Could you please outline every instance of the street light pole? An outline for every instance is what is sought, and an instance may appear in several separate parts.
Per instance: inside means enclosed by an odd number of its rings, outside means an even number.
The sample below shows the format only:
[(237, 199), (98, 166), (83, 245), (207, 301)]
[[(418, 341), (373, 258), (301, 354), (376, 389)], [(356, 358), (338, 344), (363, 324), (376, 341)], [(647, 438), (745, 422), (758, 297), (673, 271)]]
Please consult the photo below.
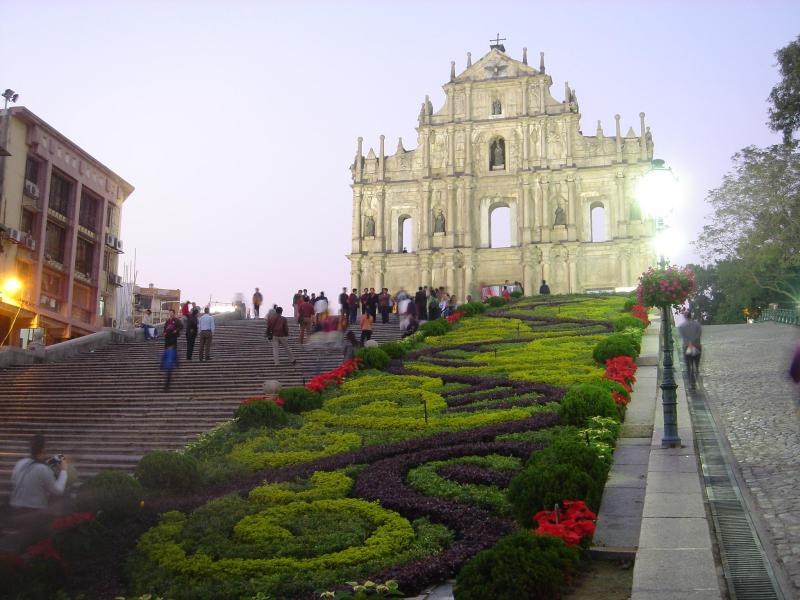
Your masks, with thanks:
[(669, 304), (661, 307), (662, 314), (663, 358), (662, 381), (660, 387), (662, 391), (662, 400), (664, 423), (664, 429), (661, 444), (663, 448), (676, 448), (681, 447), (681, 440), (678, 434), (677, 419), (677, 384), (674, 377), (673, 348), (673, 342), (671, 324), (672, 317)]
[[(651, 169), (643, 175), (638, 194), (640, 203), (645, 211), (655, 219), (655, 230), (659, 244), (659, 266), (662, 270), (666, 269), (667, 263), (664, 247), (664, 240), (658, 240), (666, 231), (668, 227), (664, 220), (672, 213), (675, 200), (677, 180), (670, 167), (666, 167), (663, 160), (652, 160)], [(672, 316), (669, 304), (660, 307), (662, 322), (661, 327), (663, 360), (661, 385), (664, 428), (661, 444), (663, 448), (672, 448), (681, 447), (681, 440), (678, 434), (677, 417), (677, 385), (674, 374), (672, 327)]]

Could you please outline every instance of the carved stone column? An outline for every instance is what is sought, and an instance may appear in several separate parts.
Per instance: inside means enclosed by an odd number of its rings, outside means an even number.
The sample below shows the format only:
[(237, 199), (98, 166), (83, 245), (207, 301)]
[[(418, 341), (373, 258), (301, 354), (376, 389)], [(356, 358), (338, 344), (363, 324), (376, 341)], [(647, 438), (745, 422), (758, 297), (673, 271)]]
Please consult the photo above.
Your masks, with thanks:
[(532, 192), (530, 182), (527, 178), (522, 181), (521, 205), (522, 203), (522, 236), (520, 237), (522, 245), (532, 243), (533, 233), (532, 229), (533, 225), (533, 203), (531, 198)]
[(446, 245), (453, 248), (456, 244), (457, 218), (456, 201), (456, 192), (454, 182), (448, 182), (446, 191), (447, 195), (447, 215), (445, 225), (446, 238), (447, 240)]
[(575, 176), (567, 176), (567, 195), (568, 209), (567, 230), (568, 240), (573, 241), (577, 240), (577, 213), (576, 208), (577, 200), (577, 196), (575, 188)]
[(447, 129), (448, 135), (448, 145), (447, 150), (448, 154), (447, 163), (447, 173), (452, 176), (455, 172), (455, 133), (454, 128), (451, 124)]
[(419, 242), (418, 247), (421, 249), (430, 249), (431, 245), (431, 240), (430, 236), (431, 232), (430, 220), (431, 206), (431, 191), (429, 182), (423, 182), (420, 187), (421, 202), (422, 210), (420, 215), (419, 236)]
[(474, 247), (474, 234), (475, 228), (474, 224), (475, 202), (474, 194), (475, 186), (471, 178), (467, 182), (465, 204), (465, 211), (466, 217), (464, 225), (465, 234), (464, 245), (468, 247)]
[(464, 173), (468, 175), (471, 174), (472, 168), (472, 128), (471, 124), (468, 124), (465, 133), (465, 152)]
[(568, 256), (566, 257), (569, 280), (569, 293), (579, 293), (577, 268), (579, 248), (574, 246), (569, 248)]
[(615, 192), (616, 214), (612, 217), (616, 222), (617, 235), (620, 237), (629, 237), (628, 225), (629, 219), (624, 193), (625, 177), (621, 169), (616, 172), (615, 181)]
[[(550, 262), (551, 258), (550, 253), (550, 246), (545, 246), (540, 247), (541, 253), (540, 264), (541, 262), (541, 279), (546, 281), (550, 279)], [(538, 284), (536, 290), (538, 293)]]
[(355, 253), (361, 252), (362, 238), (362, 204), (363, 194), (361, 188), (355, 187), (353, 193), (353, 208), (352, 229), (353, 233), (352, 244), (352, 252)]
[(381, 188), (376, 191), (376, 196), (378, 207), (378, 216), (376, 224), (376, 234), (377, 250), (380, 252), (386, 252), (385, 213), (385, 190)]
[(540, 242), (545, 243), (550, 241), (550, 233), (551, 219), (549, 203), (550, 201), (550, 184), (549, 179), (545, 176), (540, 179), (539, 187), (540, 189), (540, 198), (538, 220), (538, 229), (540, 233)]

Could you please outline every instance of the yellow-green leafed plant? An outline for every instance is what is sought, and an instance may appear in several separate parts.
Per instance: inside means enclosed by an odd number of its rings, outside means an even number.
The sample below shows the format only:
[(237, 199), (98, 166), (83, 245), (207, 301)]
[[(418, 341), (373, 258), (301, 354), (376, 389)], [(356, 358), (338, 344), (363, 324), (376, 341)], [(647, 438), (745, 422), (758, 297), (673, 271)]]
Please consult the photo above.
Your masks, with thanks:
[(362, 441), (360, 435), (350, 432), (338, 432), (320, 433), (317, 428), (305, 426), (300, 429), (284, 429), (259, 435), (243, 442), (234, 447), (228, 456), (231, 460), (241, 463), (253, 470), (273, 467), (284, 466), (306, 462), (327, 456), (360, 448)]

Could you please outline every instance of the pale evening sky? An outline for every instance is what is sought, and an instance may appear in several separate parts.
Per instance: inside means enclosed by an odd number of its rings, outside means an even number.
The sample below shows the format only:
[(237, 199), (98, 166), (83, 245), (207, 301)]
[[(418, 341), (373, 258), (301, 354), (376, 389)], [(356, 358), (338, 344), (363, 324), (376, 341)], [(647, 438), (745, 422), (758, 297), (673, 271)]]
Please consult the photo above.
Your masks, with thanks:
[(317, 2), (72, 0), (0, 2), (0, 87), (15, 89), (26, 106), (136, 187), (123, 212), (124, 261), (137, 257), (138, 284), (181, 288), (185, 299), (230, 301), (237, 291), (249, 296), (256, 285), (263, 290), (266, 302), (287, 305), (299, 286), (333, 295), (348, 282), (351, 229), (350, 167), (359, 134), (364, 137), (364, 154), (385, 134), (387, 154), (393, 152), (400, 135), (408, 150), (416, 146), (416, 116), (425, 93), (439, 110), (452, 59), (461, 73), (469, 50), (475, 62), (489, 50), (489, 39), (499, 31), (510, 56), (520, 60), (525, 45), (533, 64), (544, 50), (555, 98), (562, 99), (565, 79), (578, 92), (584, 134), (593, 135), (599, 118), (607, 135), (614, 133), (614, 113), (622, 114), (623, 134), (632, 124), (638, 133), (638, 112), (644, 111), (654, 139), (656, 156), (665, 159), (681, 179), (685, 204), (677, 224), (687, 243), (673, 258), (682, 262), (696, 257), (688, 243), (703, 226), (705, 192), (718, 185), (735, 151), (749, 144), (766, 145), (779, 140), (766, 126), (766, 99), (778, 76), (773, 53), (800, 34), (800, 3), (794, 2), (455, 2)]

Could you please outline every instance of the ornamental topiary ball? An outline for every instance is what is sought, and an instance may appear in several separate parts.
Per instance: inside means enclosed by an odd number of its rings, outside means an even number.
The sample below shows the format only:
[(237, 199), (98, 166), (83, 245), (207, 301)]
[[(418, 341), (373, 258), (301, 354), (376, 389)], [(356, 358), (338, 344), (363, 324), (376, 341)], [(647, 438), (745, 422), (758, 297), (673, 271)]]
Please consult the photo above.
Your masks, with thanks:
[(187, 492), (196, 488), (200, 480), (200, 475), (197, 463), (194, 459), (176, 452), (160, 451), (153, 451), (143, 456), (136, 468), (135, 477), (148, 491), (169, 492)]
[(287, 415), (285, 411), (273, 401), (268, 399), (264, 399), (240, 404), (234, 415), (236, 419), (237, 426), (240, 431), (246, 431), (250, 429), (264, 427), (279, 427), (285, 425), (287, 421)]
[(279, 393), (279, 398), (284, 401), (283, 407), (284, 411), (295, 414), (316, 409), (321, 408), (323, 403), (322, 396), (302, 386), (294, 386), (282, 389)]
[(384, 370), (389, 364), (391, 360), (388, 354), (379, 347), (370, 348), (369, 346), (361, 349), (356, 353), (356, 357), (361, 359), (360, 367), (366, 369), (373, 369)]
[(626, 329), (630, 328), (641, 329), (645, 329), (646, 327), (645, 323), (640, 319), (629, 315), (625, 315), (618, 318), (614, 323), (615, 331), (620, 332)]
[(578, 384), (571, 387), (560, 402), (559, 411), (562, 424), (583, 427), (587, 418), (595, 416), (611, 417), (618, 418), (618, 412), (610, 391), (602, 386), (590, 384)]
[(123, 518), (133, 514), (139, 509), (139, 504), (143, 496), (143, 491), (141, 483), (126, 473), (121, 471), (108, 470), (98, 474), (81, 485), (78, 491), (77, 504), (80, 511), (95, 512), (101, 512), (113, 519)]
[(525, 598), (535, 598), (539, 600), (560, 599), (562, 585), (576, 574), (579, 561), (578, 549), (568, 547), (560, 538), (534, 534), (524, 531), (519, 531), (502, 539), (493, 547), (478, 554), (465, 564), (458, 573), (454, 594), (455, 600), (519, 600)]
[(600, 365), (605, 366), (606, 360), (624, 355), (629, 356), (635, 359), (639, 357), (639, 350), (636, 342), (631, 336), (621, 333), (615, 333), (604, 338), (598, 342), (593, 350), (593, 359)]
[(566, 500), (583, 499), (590, 508), (596, 510), (599, 505), (602, 489), (591, 475), (581, 470), (573, 464), (563, 463), (559, 464), (530, 464), (513, 478), (508, 488), (507, 497), (512, 504), (514, 517), (525, 527), (530, 527), (534, 524), (533, 517), (540, 510), (550, 509)]
[(388, 342), (379, 346), (392, 359), (401, 359), (405, 357), (407, 353), (407, 347), (403, 344), (399, 342)]

